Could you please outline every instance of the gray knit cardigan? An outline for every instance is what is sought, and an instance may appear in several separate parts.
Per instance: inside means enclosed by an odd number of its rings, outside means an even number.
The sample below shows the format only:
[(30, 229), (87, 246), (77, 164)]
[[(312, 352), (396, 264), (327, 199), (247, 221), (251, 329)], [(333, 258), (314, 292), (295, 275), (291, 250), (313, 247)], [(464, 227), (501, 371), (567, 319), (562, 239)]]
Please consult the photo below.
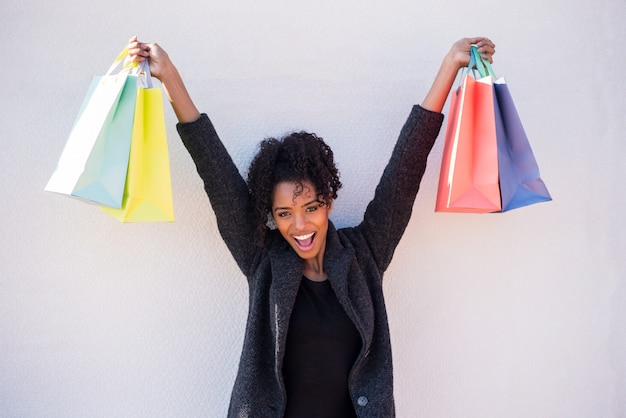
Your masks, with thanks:
[[(330, 222), (325, 252), (324, 269), (339, 301), (361, 334), (362, 348), (349, 375), (349, 391), (358, 417), (394, 417), (392, 358), (388, 322), (382, 287), (382, 277), (410, 219), (413, 204), (426, 166), (427, 158), (441, 127), (443, 115), (414, 106), (401, 132), (392, 154), (361, 223), (355, 227), (338, 229)], [(242, 272), (247, 277), (249, 288), (249, 312), (239, 367), (231, 398), (228, 417), (239, 418), (280, 418), (285, 414), (286, 397), (282, 374), (282, 366), (290, 315), (302, 276), (303, 262), (276, 230), (268, 231), (265, 248), (259, 248), (253, 239), (255, 227), (250, 220), (247, 186), (207, 116), (203, 114), (198, 121), (177, 125), (179, 134), (195, 163), (216, 216), (220, 233)]]

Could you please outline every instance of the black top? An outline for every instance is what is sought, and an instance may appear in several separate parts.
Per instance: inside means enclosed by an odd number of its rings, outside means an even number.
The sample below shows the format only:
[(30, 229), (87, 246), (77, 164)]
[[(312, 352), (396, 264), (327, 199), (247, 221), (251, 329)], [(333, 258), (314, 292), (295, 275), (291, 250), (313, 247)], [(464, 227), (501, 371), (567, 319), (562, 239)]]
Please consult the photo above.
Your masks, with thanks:
[(289, 324), (283, 370), (287, 394), (287, 406), (285, 417), (310, 418), (343, 418), (356, 417), (348, 390), (348, 376), (361, 347), (361, 338), (356, 328), (340, 304), (328, 280), (315, 282), (303, 277), (295, 302)]

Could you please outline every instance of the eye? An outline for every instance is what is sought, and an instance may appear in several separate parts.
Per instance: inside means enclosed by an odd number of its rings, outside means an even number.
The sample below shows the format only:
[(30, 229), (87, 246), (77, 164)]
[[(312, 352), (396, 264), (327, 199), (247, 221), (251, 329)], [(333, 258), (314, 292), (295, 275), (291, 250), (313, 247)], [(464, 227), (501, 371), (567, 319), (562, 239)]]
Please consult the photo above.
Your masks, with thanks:
[(289, 212), (280, 212), (276, 215), (278, 216), (276, 217), (283, 218), (289, 215)]
[(313, 212), (318, 211), (316, 210), (320, 207), (318, 206), (310, 206), (306, 208), (306, 212)]

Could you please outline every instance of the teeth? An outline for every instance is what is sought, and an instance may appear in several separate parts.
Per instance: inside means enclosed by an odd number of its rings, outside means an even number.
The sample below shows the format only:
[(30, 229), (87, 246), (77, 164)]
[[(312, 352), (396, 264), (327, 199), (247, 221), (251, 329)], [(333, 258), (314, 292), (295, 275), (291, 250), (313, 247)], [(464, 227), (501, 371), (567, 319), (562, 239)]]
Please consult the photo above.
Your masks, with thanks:
[(294, 236), (295, 239), (300, 241), (305, 240), (313, 236), (314, 234), (315, 233), (312, 233), (308, 234), (300, 236)]

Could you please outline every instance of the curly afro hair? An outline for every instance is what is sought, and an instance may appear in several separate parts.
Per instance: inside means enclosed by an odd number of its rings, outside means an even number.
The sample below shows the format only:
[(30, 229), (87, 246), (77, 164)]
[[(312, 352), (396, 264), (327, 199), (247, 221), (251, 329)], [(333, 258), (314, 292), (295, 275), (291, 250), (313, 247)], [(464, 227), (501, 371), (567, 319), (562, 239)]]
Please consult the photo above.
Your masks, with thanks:
[(257, 226), (256, 231), (256, 239), (259, 246), (264, 246), (265, 234), (268, 228), (267, 224), (271, 213), (274, 189), (277, 184), (284, 181), (295, 182), (298, 186), (294, 192), (294, 199), (302, 190), (302, 182), (307, 181), (315, 186), (320, 201), (327, 204), (337, 198), (337, 192), (342, 185), (339, 179), (339, 173), (334, 162), (333, 152), (323, 139), (312, 133), (302, 132), (294, 132), (280, 139), (268, 138), (261, 141), (259, 150), (249, 166), (247, 182), (251, 197), (252, 211)]

